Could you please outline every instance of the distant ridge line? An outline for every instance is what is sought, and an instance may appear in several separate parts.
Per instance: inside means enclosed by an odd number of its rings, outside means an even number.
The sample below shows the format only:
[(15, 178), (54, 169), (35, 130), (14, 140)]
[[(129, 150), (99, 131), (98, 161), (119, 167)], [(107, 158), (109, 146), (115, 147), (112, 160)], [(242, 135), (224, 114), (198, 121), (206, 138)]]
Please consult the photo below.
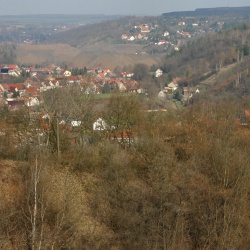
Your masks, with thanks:
[(180, 11), (174, 12), (164, 13), (161, 15), (168, 17), (172, 17), (191, 16), (204, 16), (202, 17), (209, 16), (214, 16), (221, 15), (219, 16), (232, 15), (236, 16), (241, 15), (241, 16), (246, 15), (250, 15), (250, 6), (246, 6), (244, 7), (226, 7), (206, 8), (199, 8), (193, 11)]

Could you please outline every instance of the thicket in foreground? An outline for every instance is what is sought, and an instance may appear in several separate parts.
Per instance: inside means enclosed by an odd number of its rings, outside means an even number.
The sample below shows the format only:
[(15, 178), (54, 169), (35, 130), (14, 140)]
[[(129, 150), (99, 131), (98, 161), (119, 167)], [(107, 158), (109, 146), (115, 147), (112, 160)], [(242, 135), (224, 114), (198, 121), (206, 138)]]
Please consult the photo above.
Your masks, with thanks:
[[(121, 147), (116, 143), (103, 139), (102, 143), (97, 142), (69, 147), (62, 155), (59, 163), (56, 155), (40, 149), (30, 150), (28, 160), (20, 162), (2, 161), (1, 168), (1, 176), (15, 173), (16, 179), (11, 178), (8, 183), (2, 180), (1, 197), (6, 204), (1, 204), (0, 244), (7, 249), (179, 249), (247, 249), (250, 243), (249, 159), (250, 144), (249, 139), (250, 131), (248, 127), (243, 128), (235, 124), (235, 116), (242, 107), (232, 100), (210, 101), (198, 103), (184, 110), (180, 114), (160, 113), (146, 113), (141, 116), (139, 121), (135, 122), (138, 133), (138, 139), (129, 147)], [(18, 187), (19, 192), (14, 194), (6, 188)], [(8, 195), (13, 199), (5, 199)]]

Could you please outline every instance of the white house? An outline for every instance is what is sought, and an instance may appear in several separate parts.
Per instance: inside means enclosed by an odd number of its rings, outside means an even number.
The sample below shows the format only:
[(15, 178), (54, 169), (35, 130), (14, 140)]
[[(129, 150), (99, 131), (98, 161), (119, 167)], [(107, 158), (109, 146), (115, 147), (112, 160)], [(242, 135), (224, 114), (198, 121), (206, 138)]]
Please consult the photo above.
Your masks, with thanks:
[(82, 122), (77, 120), (73, 120), (72, 122), (71, 120), (71, 126), (74, 127), (80, 127), (82, 123)]
[(156, 44), (161, 45), (167, 44), (165, 43), (167, 42), (163, 39), (162, 39)]
[(126, 40), (130, 41), (134, 41), (135, 39), (135, 37), (133, 36), (131, 36)]
[(118, 87), (120, 92), (122, 92), (126, 91), (126, 87), (125, 86), (122, 82), (118, 82)]
[(40, 102), (37, 97), (32, 97), (28, 98), (28, 100), (26, 101), (26, 105), (29, 107), (38, 106), (40, 105)]
[(96, 131), (101, 131), (106, 130), (107, 125), (106, 125), (105, 121), (102, 120), (104, 119), (98, 118), (96, 122), (93, 123), (93, 130)]
[(126, 34), (122, 34), (121, 37), (122, 40), (127, 40), (128, 39), (128, 35)]
[(71, 72), (67, 70), (66, 69), (63, 73), (64, 76), (67, 77), (71, 76)]
[(8, 74), (15, 77), (18, 77), (20, 74), (19, 75), (17, 71), (11, 70), (11, 72), (10, 70)]
[(165, 37), (169, 36), (169, 32), (167, 31), (165, 31), (163, 35)]
[(155, 72), (155, 77), (160, 77), (163, 73), (164, 72), (160, 69), (157, 69)]

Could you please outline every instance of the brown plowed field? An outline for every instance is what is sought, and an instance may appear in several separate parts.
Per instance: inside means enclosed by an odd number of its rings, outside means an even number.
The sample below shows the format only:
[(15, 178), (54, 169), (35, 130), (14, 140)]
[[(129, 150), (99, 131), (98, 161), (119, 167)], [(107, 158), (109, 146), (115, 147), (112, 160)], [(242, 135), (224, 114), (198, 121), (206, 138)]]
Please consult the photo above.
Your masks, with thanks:
[(99, 44), (83, 46), (81, 49), (78, 49), (66, 44), (58, 44), (36, 45), (23, 45), (18, 48), (17, 53), (18, 61), (22, 64), (60, 64), (65, 63), (74, 67), (87, 67), (98, 66), (107, 67), (113, 69), (116, 65), (121, 67), (126, 66), (133, 65), (137, 63), (144, 63), (148, 65), (156, 64), (160, 62), (160, 55), (153, 56), (146, 54), (141, 54), (142, 50), (143, 52), (141, 45), (113, 45), (102, 43)]

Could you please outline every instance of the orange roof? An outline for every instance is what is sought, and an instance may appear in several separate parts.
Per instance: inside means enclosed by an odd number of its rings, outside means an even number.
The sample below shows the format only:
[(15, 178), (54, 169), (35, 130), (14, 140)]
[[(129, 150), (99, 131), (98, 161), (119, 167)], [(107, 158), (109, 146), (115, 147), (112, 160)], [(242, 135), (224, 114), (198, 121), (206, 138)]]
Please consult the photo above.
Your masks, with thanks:
[(7, 90), (11, 89), (12, 88), (18, 88), (16, 89), (20, 90), (24, 89), (24, 84), (20, 83), (16, 84), (10, 84), (5, 83), (1, 84), (4, 89)]
[(102, 73), (97, 74), (102, 78), (105, 78), (105, 75)]
[(40, 94), (40, 92), (37, 88), (31, 87), (29, 88), (28, 88), (24, 91), (27, 93), (31, 95), (36, 95)]
[(15, 69), (19, 68), (18, 65), (14, 64), (10, 64), (8, 68), (9, 68), (9, 70)]
[(76, 76), (70, 76), (67, 78), (71, 81), (75, 81), (79, 78)]

